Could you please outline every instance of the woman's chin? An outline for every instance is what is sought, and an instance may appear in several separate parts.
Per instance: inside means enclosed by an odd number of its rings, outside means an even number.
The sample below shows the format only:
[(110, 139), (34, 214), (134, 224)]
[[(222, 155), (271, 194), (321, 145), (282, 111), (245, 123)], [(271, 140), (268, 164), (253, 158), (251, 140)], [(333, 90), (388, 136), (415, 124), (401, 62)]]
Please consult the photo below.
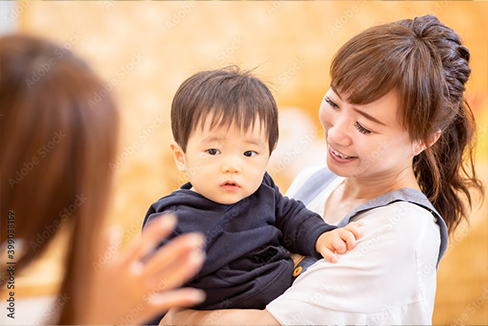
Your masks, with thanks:
[(326, 162), (328, 169), (336, 175), (340, 177), (352, 177), (354, 178), (359, 176), (360, 172), (362, 172), (362, 168), (357, 166), (358, 165), (353, 166), (350, 164), (339, 164), (329, 157), (327, 157), (327, 162)]

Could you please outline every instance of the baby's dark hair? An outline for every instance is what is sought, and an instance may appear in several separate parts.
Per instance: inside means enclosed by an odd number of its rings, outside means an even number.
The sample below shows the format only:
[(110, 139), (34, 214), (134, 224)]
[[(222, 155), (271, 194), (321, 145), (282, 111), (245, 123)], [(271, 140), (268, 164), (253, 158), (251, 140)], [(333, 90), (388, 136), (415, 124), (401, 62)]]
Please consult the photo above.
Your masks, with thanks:
[(174, 139), (185, 153), (190, 133), (199, 127), (203, 128), (206, 118), (211, 117), (210, 128), (219, 127), (229, 127), (234, 124), (240, 131), (244, 132), (253, 127), (257, 119), (266, 132), (270, 154), (278, 141), (278, 111), (276, 103), (268, 87), (260, 80), (252, 75), (252, 71), (240, 69), (236, 66), (230, 66), (221, 69), (198, 72), (184, 81), (177, 91), (172, 102), (171, 115), (171, 124)]

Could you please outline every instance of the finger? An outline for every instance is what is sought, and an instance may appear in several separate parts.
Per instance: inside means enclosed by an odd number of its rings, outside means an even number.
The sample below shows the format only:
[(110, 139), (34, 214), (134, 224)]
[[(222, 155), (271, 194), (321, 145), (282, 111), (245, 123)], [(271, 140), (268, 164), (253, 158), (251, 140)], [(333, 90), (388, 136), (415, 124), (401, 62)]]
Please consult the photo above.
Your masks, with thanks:
[(341, 237), (344, 242), (345, 242), (347, 251), (351, 250), (355, 247), (356, 243), (356, 241), (355, 237), (351, 232), (347, 231), (344, 230), (344, 232), (340, 234)]
[(173, 307), (190, 307), (196, 304), (203, 302), (205, 299), (205, 293), (204, 291), (192, 288), (184, 288), (171, 291), (167, 291), (150, 297), (145, 310), (143, 310), (145, 313), (144, 319), (148, 320), (158, 316)]
[(153, 220), (149, 223), (140, 237), (135, 237), (128, 246), (126, 257), (128, 263), (133, 263), (133, 262), (141, 259), (146, 256), (156, 248), (174, 229), (177, 223), (177, 219), (174, 214), (168, 213), (170, 214), (165, 214)]
[(343, 241), (341, 236), (340, 235), (343, 232), (339, 233), (339, 237), (334, 238), (331, 243), (332, 248), (336, 253), (341, 254), (343, 254), (348, 251), (347, 250), (346, 243)]
[(360, 228), (361, 225), (358, 223), (356, 222), (352, 222), (350, 223), (344, 227), (344, 229), (351, 232), (355, 236), (356, 240), (359, 240), (362, 236), (362, 232)]
[(111, 226), (108, 231), (107, 242), (108, 246), (106, 247), (109, 248), (115, 245), (118, 239), (119, 241), (123, 233), (123, 229), (121, 225), (120, 224), (116, 224), (112, 226)]
[(158, 273), (156, 276), (159, 280), (164, 279), (167, 289), (172, 289), (181, 286), (195, 275), (200, 270), (205, 258), (204, 252), (194, 252), (183, 258), (179, 258), (177, 263), (176, 262), (168, 268), (163, 271)]
[(322, 256), (328, 261), (332, 263), (336, 263), (337, 262), (337, 258), (335, 254), (330, 250), (327, 248), (322, 248), (321, 253)]
[[(200, 269), (205, 259), (205, 255), (201, 248), (204, 242), (203, 234), (197, 233), (181, 235), (159, 249), (155, 255), (147, 262), (144, 269), (144, 273), (149, 281), (157, 279), (164, 278), (166, 283), (169, 288), (173, 288), (179, 286), (197, 273)], [(148, 284), (149, 288), (152, 285)]]
[(110, 252), (111, 254), (108, 260), (109, 260), (115, 257), (120, 246), (121, 246), (120, 241), (123, 231), (122, 225), (116, 224), (108, 228), (102, 237), (101, 246), (99, 247), (102, 257), (106, 257), (105, 253)]

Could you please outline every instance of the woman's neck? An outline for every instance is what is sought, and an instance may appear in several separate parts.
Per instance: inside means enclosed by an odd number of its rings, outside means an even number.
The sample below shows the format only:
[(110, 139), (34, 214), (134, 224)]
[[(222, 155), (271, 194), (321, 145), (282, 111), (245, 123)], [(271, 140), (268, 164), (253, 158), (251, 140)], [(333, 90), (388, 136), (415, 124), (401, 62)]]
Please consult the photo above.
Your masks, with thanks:
[(349, 177), (345, 179), (343, 184), (340, 186), (342, 189), (341, 200), (352, 200), (365, 202), (386, 193), (394, 190), (398, 190), (402, 188), (411, 188), (420, 191), (420, 189), (415, 177), (412, 167), (410, 167), (395, 173), (378, 175), (365, 178), (360, 177), (356, 178)]

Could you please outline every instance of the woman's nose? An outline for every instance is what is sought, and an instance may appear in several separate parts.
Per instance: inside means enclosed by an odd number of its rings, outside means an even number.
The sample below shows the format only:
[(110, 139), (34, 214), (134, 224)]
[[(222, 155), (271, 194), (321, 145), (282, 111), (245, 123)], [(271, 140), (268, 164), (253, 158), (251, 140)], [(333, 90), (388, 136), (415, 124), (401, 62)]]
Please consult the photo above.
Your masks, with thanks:
[(351, 145), (352, 141), (350, 135), (351, 130), (350, 127), (351, 123), (345, 119), (336, 119), (333, 124), (330, 125), (327, 131), (327, 140), (338, 145), (347, 146)]

